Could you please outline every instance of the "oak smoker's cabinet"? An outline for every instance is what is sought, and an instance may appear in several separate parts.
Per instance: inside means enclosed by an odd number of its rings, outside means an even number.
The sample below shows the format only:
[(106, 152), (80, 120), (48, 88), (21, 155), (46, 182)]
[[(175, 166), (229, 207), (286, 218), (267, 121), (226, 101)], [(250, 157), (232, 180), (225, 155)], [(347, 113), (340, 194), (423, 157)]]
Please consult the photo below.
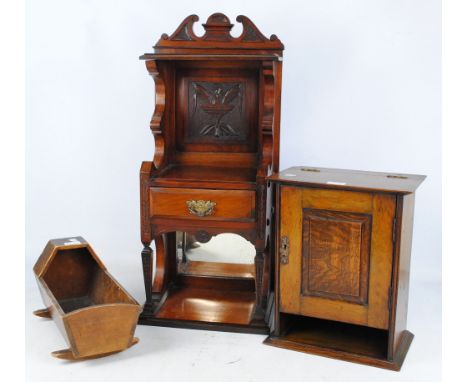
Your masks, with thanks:
[(276, 236), (275, 314), (271, 336), (264, 342), (272, 345), (392, 369), (399, 371), (414, 335), (406, 330), (409, 274), (415, 191), (425, 176), (376, 173), (357, 171), (294, 167), (269, 177), (269, 181), (275, 184)]

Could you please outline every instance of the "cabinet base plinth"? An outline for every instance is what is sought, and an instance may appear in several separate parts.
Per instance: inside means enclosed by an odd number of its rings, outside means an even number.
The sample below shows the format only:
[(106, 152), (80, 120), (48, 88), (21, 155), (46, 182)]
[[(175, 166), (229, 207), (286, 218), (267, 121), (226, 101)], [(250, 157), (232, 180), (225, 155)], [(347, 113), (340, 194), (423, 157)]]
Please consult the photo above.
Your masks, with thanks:
[(207, 330), (227, 332), (245, 333), (254, 334), (269, 334), (269, 329), (264, 322), (253, 322), (248, 325), (240, 325), (224, 323), (217, 323), (197, 321), (191, 321), (172, 319), (160, 319), (156, 317), (144, 317), (140, 316), (138, 323), (140, 325), (160, 326), (165, 327), (188, 329)]
[[(306, 338), (302, 343), (296, 339), (292, 340), (288, 335), (277, 337), (270, 335), (264, 342), (264, 344), (291, 350), (299, 351), (305, 353), (323, 356), (336, 359), (392, 370), (399, 371), (401, 368), (414, 336), (410, 331), (404, 331), (398, 348), (393, 359), (388, 359), (381, 355), (363, 354), (350, 350), (344, 350), (334, 347), (335, 345), (332, 340), (328, 345), (323, 339), (315, 341)], [(363, 341), (367, 341), (364, 337)]]

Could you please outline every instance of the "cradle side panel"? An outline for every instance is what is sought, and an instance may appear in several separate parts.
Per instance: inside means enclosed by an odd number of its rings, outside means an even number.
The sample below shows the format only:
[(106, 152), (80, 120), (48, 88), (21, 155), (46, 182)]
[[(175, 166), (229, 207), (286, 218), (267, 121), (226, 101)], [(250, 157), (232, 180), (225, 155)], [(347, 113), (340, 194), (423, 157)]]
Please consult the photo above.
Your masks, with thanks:
[(124, 304), (109, 304), (107, 305), (99, 305), (78, 310), (65, 315), (64, 320), (65, 325), (70, 342), (74, 344), (73, 352), (75, 356), (81, 358), (121, 351), (129, 347), (133, 344), (133, 338), (138, 316), (141, 310), (138, 305)]
[(44, 305), (48, 310), (51, 316), (65, 340), (70, 347), (72, 346), (67, 335), (67, 331), (64, 324), (63, 319), (64, 313), (57, 301), (50, 290), (42, 279), (43, 278), (36, 278), (39, 289)]

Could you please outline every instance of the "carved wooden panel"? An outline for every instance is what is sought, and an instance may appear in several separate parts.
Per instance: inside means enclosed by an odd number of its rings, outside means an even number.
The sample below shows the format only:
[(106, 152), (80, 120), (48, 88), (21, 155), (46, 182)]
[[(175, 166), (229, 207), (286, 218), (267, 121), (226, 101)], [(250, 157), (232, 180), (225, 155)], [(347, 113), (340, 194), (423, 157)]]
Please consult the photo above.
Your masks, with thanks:
[(178, 63), (176, 78), (177, 98), (176, 130), (178, 151), (219, 152), (255, 152), (257, 148), (257, 138), (259, 133), (258, 110), (258, 82), (259, 70), (257, 63), (237, 64), (242, 68), (233, 68), (231, 64), (224, 64), (206, 62), (196, 67), (191, 63)]
[(307, 296), (315, 296), (363, 304), (367, 304), (368, 294), (369, 263), (371, 231), (371, 215), (332, 211), (304, 209), (303, 214), (303, 245), (302, 268), (302, 279), (301, 294)]
[(189, 141), (199, 138), (209, 137), (214, 138), (220, 141), (233, 140), (245, 140), (248, 133), (248, 127), (245, 114), (244, 97), (244, 91), (245, 85), (241, 82), (218, 82), (196, 81), (189, 81), (188, 90), (189, 108), (187, 126), (187, 137)]
[[(154, 47), (155, 52), (165, 51), (165, 49), (184, 48), (192, 46), (202, 46), (211, 49), (220, 49), (225, 48), (230, 45), (238, 45), (238, 48), (246, 48), (246, 50), (275, 50), (282, 51), (284, 47), (276, 35), (271, 35), (269, 39), (261, 32), (249, 18), (243, 15), (237, 16), (236, 20), (242, 24), (242, 33), (237, 37), (233, 37), (230, 33), (233, 26), (227, 16), (221, 13), (215, 13), (208, 18), (206, 23), (202, 24), (205, 31), (204, 35), (200, 36), (196, 35), (193, 29), (194, 23), (200, 19), (197, 15), (190, 15), (183, 21), (172, 35), (164, 33)], [(217, 46), (213, 46), (212, 41), (217, 41)]]

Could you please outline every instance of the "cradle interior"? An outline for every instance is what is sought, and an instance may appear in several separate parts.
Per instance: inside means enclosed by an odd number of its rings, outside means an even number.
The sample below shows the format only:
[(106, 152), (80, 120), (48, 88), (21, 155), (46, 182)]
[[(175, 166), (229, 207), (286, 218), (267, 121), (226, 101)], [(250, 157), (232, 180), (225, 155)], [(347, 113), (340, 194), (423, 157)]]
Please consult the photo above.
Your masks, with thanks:
[(64, 249), (59, 249), (55, 255), (43, 276), (44, 281), (61, 307), (65, 314), (78, 309), (96, 305), (119, 303), (133, 303), (133, 301), (117, 283), (112, 278), (106, 270), (102, 268), (87, 248)]

